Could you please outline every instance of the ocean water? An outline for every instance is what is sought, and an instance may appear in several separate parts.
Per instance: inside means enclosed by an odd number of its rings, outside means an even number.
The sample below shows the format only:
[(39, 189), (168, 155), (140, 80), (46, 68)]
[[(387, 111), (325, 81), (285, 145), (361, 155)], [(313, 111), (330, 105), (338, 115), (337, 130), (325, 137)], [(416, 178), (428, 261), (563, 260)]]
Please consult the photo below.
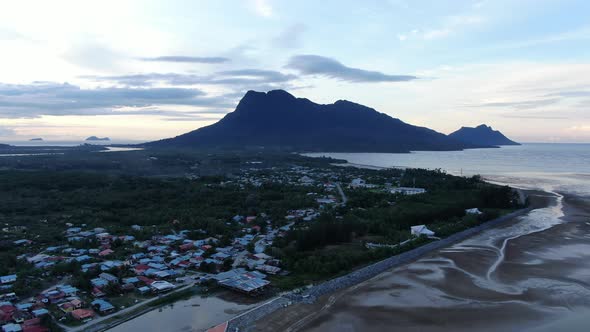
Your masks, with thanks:
[(461, 151), (423, 151), (404, 154), (380, 153), (309, 153), (304, 155), (315, 157), (324, 156), (347, 160), (349, 163), (382, 167), (402, 167), (436, 169), (442, 169), (451, 174), (469, 176), (478, 174), (491, 181), (519, 186), (519, 187), (541, 189), (549, 191), (563, 191), (586, 196), (590, 196), (590, 144), (565, 144), (531, 143), (518, 146), (509, 146), (492, 149), (472, 149)]

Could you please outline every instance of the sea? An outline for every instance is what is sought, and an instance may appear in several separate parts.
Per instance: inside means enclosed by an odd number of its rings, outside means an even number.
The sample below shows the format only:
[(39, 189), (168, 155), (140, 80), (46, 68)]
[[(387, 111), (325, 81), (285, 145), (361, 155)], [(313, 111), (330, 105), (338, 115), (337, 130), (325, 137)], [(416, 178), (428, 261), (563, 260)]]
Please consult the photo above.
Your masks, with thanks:
[(471, 149), (460, 151), (422, 151), (398, 154), (390, 153), (307, 153), (306, 156), (317, 157), (329, 157), (346, 160), (351, 164), (359, 166), (415, 168), (436, 169), (441, 169), (451, 174), (467, 176), (480, 175), (491, 181), (519, 186), (524, 188), (539, 189), (553, 191), (565, 191), (585, 196), (590, 194), (590, 144), (527, 143), (519, 146), (504, 146), (499, 148), (481, 149)]

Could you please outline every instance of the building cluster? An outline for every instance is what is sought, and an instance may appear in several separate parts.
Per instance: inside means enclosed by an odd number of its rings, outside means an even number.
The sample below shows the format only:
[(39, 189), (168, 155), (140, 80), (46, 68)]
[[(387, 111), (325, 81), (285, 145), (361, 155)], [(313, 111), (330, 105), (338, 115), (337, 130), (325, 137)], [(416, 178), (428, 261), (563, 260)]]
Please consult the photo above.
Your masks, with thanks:
[[(318, 218), (323, 210), (340, 203), (341, 189), (337, 182), (350, 181), (350, 188), (374, 188), (378, 187), (337, 169), (319, 169), (297, 166), (279, 171), (250, 169), (237, 176), (214, 186), (261, 186), (270, 183), (305, 187), (311, 206), (288, 211), (280, 225), (273, 226), (266, 214), (260, 213), (256, 215), (237, 215), (226, 222), (240, 230), (228, 240), (201, 230), (172, 231), (168, 234), (153, 234), (145, 241), (145, 226), (133, 225), (126, 234), (112, 234), (104, 227), (91, 228), (84, 224), (67, 223), (64, 230), (65, 242), (17, 256), (19, 260), (24, 261), (49, 276), (57, 265), (71, 263), (83, 273), (91, 276), (84, 287), (76, 284), (81, 289), (65, 284), (56, 285), (38, 294), (27, 303), (19, 302), (11, 287), (17, 280), (16, 274), (0, 276), (0, 290), (4, 293), (0, 310), (0, 322), (10, 325), (6, 329), (15, 330), (19, 323), (21, 330), (34, 331), (32, 320), (39, 319), (45, 314), (60, 313), (56, 316), (85, 322), (99, 315), (108, 315), (120, 309), (112, 297), (133, 294), (143, 297), (153, 296), (195, 283), (213, 282), (220, 286), (249, 295), (259, 295), (272, 284), (266, 276), (286, 274), (279, 260), (267, 254), (268, 250), (277, 238), (283, 237), (298, 223), (306, 224)], [(31, 245), (31, 241), (24, 239), (15, 241), (14, 245), (23, 246)], [(419, 188), (399, 188), (404, 190), (404, 194), (418, 193)]]
[[(0, 295), (0, 324), (2, 332), (17, 332), (21, 331), (30, 332), (46, 332), (49, 330), (41, 324), (43, 316), (49, 313), (42, 302), (20, 303), (17, 302), (18, 298), (14, 292), (11, 292)], [(0, 281), (3, 286), (8, 286), (13, 284), (17, 279), (16, 275), (0, 276)]]

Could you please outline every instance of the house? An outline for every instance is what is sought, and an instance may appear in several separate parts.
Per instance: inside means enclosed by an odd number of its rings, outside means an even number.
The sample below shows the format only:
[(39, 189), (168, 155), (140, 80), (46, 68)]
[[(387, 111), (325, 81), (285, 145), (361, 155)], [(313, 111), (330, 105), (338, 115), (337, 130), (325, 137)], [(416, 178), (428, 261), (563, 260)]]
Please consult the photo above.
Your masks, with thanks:
[(165, 281), (154, 281), (154, 282), (150, 284), (150, 287), (154, 293), (158, 293), (165, 292), (171, 290), (175, 288), (175, 286), (169, 282)]
[(143, 275), (146, 271), (150, 269), (151, 268), (147, 265), (143, 264), (137, 264), (139, 265), (135, 265), (134, 268), (133, 268), (136, 275)]
[(435, 233), (427, 228), (425, 225), (419, 225), (415, 226), (411, 226), (411, 235), (419, 237), (420, 236), (424, 235), (428, 237), (431, 237), (435, 235)]
[(31, 326), (23, 326), (22, 328), (22, 332), (50, 332), (48, 328), (44, 326), (38, 325), (35, 325)]
[(102, 251), (97, 254), (102, 257), (110, 255), (114, 253), (115, 252), (111, 249), (106, 249)]
[(136, 277), (128, 277), (130, 278), (125, 278), (121, 281), (123, 281), (123, 284), (132, 284), (134, 285), (140, 283), (140, 280)]
[(94, 287), (91, 293), (93, 297), (97, 298), (104, 297), (106, 294), (98, 287)]
[(50, 304), (51, 302), (52, 304), (61, 302), (65, 297), (66, 296), (64, 292), (61, 291), (56, 289), (57, 290), (51, 290), (46, 292), (44, 295)]
[(99, 274), (99, 278), (101, 278), (108, 281), (108, 283), (118, 283), (118, 278), (112, 274), (106, 273), (102, 272), (104, 273)]
[(299, 182), (304, 185), (312, 185), (314, 182), (314, 180), (308, 176), (306, 175), (299, 179)]
[(426, 193), (426, 189), (422, 188), (406, 187), (395, 187), (397, 188), (392, 188), (390, 192), (393, 194), (412, 195), (414, 195)]
[(21, 332), (22, 330), (21, 326), (18, 324), (11, 323), (2, 326), (2, 331), (5, 332)]
[(76, 261), (82, 263), (80, 262), (84, 262), (93, 259), (90, 256), (86, 255), (82, 255), (75, 258)]
[(101, 288), (106, 286), (109, 284), (108, 280), (101, 278), (95, 278), (91, 280), (91, 284), (95, 287), (97, 288)]
[(179, 246), (179, 250), (183, 252), (190, 250), (194, 248), (195, 248), (195, 246), (193, 242), (188, 242), (190, 243), (186, 243)]
[(466, 209), (465, 212), (467, 214), (476, 215), (480, 215), (484, 212), (482, 212), (477, 208), (472, 208), (470, 209)]
[(17, 279), (17, 275), (15, 274), (10, 275), (0, 276), (0, 284), (5, 285), (3, 284), (7, 284), (14, 283)]
[(145, 286), (137, 288), (137, 291), (142, 295), (144, 295), (150, 292), (151, 290), (148, 286)]
[(137, 278), (142, 282), (147, 285), (151, 285), (154, 281), (153, 279), (148, 278), (144, 276), (138, 276)]
[(71, 312), (71, 316), (75, 319), (81, 321), (85, 321), (90, 320), (95, 317), (95, 313), (93, 310), (89, 309), (76, 309)]
[(269, 281), (265, 280), (266, 275), (257, 271), (247, 272), (243, 269), (236, 269), (221, 273), (213, 277), (218, 281), (218, 285), (253, 296), (260, 294), (270, 283)]
[(101, 315), (104, 315), (109, 314), (115, 311), (115, 307), (110, 303), (105, 300), (101, 299), (97, 299), (91, 302), (91, 306), (97, 310)]
[(35, 318), (24, 321), (22, 325), (21, 325), (23, 332), (49, 332), (49, 329), (43, 326), (41, 326), (41, 320), (38, 318)]
[(32, 241), (27, 239), (20, 239), (22, 240), (17, 240), (13, 241), (13, 244), (16, 246), (21, 246), (28, 245), (32, 243)]
[(68, 302), (65, 302), (58, 305), (59, 309), (65, 313), (72, 312), (75, 308), (75, 307), (72, 303)]
[(46, 309), (42, 308), (42, 309), (33, 310), (32, 313), (34, 317), (40, 317), (49, 314), (49, 311)]

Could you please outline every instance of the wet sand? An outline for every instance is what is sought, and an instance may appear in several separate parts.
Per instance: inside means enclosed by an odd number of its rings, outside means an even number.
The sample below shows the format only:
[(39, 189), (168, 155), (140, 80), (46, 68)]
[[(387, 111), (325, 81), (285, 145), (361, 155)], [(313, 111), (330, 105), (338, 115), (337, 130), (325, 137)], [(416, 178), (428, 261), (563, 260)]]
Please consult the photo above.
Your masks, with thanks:
[(390, 270), (354, 287), (320, 298), (314, 305), (298, 304), (275, 313), (256, 323), (255, 331), (432, 331), (521, 331), (542, 332), (558, 330), (567, 331), (588, 331), (590, 323), (590, 201), (579, 196), (552, 194), (537, 191), (529, 193), (537, 209), (498, 228), (488, 230), (445, 249), (434, 252), (410, 264)]

